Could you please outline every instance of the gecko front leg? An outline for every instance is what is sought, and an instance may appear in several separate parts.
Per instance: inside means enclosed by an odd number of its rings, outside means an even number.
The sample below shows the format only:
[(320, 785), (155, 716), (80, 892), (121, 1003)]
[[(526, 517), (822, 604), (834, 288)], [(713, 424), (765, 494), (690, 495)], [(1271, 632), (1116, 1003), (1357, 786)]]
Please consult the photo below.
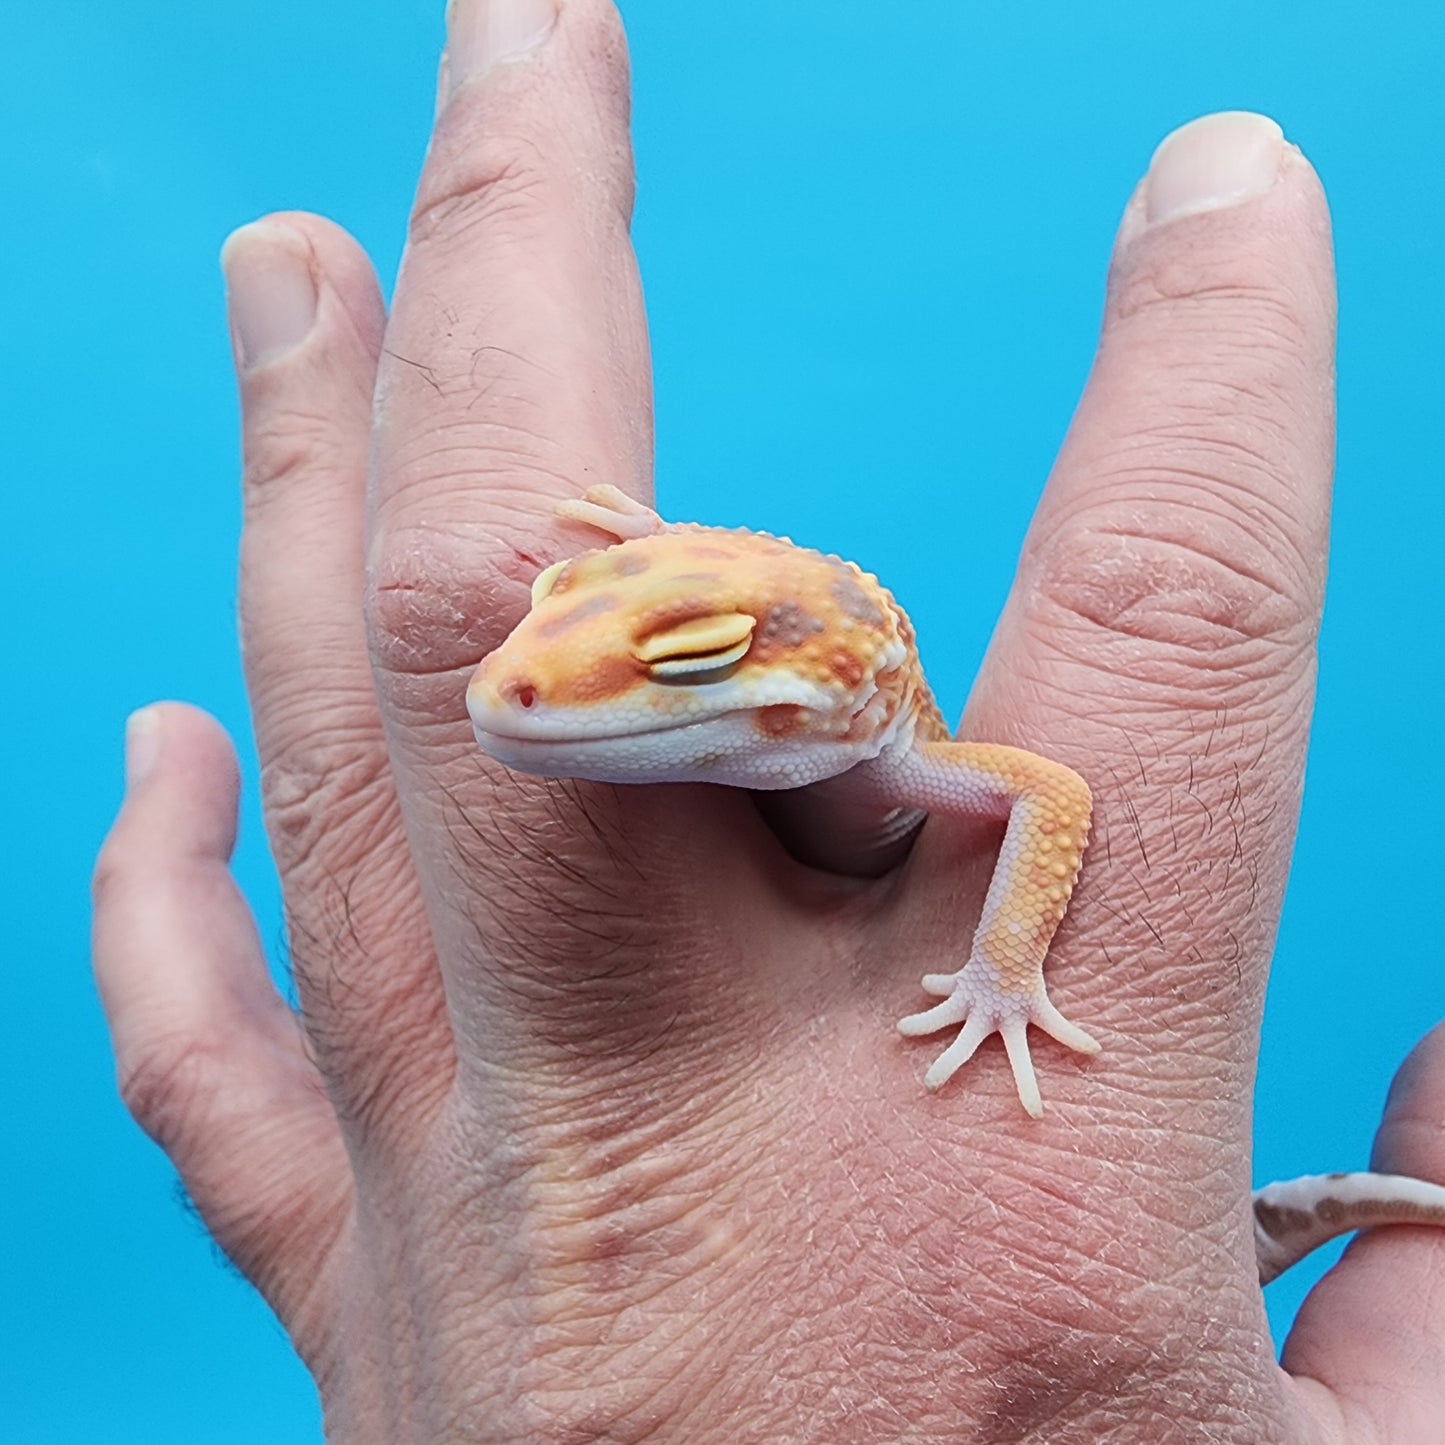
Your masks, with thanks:
[(1079, 873), (1092, 810), (1088, 785), (1072, 770), (1022, 750), (999, 745), (937, 741), (916, 744), (901, 757), (868, 765), (870, 784), (881, 787), (890, 800), (945, 815), (1008, 818), (1005, 837), (966, 964), (955, 973), (925, 975), (921, 986), (943, 1001), (898, 1023), (900, 1033), (913, 1037), (960, 1024), (959, 1034), (928, 1070), (924, 1081), (931, 1091), (941, 1087), (993, 1032), (1002, 1035), (1023, 1107), (1034, 1118), (1043, 1110), (1025, 1033), (1032, 1023), (1072, 1050), (1092, 1055), (1100, 1049), (1096, 1040), (1063, 1017), (1048, 998), (1043, 975), (1044, 960)]

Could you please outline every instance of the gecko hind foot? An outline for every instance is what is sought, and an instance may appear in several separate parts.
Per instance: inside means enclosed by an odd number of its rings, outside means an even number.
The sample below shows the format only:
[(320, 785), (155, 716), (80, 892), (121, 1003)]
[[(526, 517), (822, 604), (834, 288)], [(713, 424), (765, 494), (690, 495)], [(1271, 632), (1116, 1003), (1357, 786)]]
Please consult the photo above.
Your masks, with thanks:
[(1027, 1027), (1032, 1022), (1068, 1048), (1087, 1054), (1098, 1053), (1100, 1046), (1090, 1035), (1064, 1018), (1041, 990), (1033, 997), (1004, 1008), (994, 988), (980, 985), (976, 974), (967, 967), (956, 975), (925, 975), (923, 989), (943, 999), (931, 1008), (898, 1021), (898, 1032), (909, 1037), (926, 1035), (957, 1024), (963, 1025), (955, 1039), (928, 1069), (924, 1081), (929, 1091), (937, 1091), (971, 1058), (982, 1043), (995, 1032), (1002, 1036), (1022, 1106), (1031, 1117), (1041, 1117), (1042, 1103), (1027, 1041)]

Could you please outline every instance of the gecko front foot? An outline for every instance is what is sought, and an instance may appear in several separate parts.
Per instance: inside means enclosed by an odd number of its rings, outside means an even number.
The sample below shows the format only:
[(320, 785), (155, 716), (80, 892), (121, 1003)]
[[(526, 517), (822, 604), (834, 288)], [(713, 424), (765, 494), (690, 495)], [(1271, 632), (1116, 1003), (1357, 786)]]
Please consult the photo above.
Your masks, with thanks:
[(1035, 1119), (1042, 1115), (1042, 1102), (1027, 1042), (1027, 1026), (1033, 1023), (1067, 1047), (1086, 1054), (1098, 1053), (1100, 1046), (1091, 1036), (1064, 1018), (1046, 997), (1041, 981), (1036, 993), (1009, 998), (1000, 993), (993, 970), (972, 960), (959, 973), (926, 975), (921, 983), (925, 991), (944, 1000), (931, 1008), (898, 1021), (898, 1031), (905, 1036), (921, 1036), (958, 1024), (963, 1024), (956, 1039), (934, 1062), (925, 1076), (925, 1086), (933, 1092), (940, 1088), (972, 1057), (981, 1043), (995, 1032), (1002, 1036), (1023, 1108)]

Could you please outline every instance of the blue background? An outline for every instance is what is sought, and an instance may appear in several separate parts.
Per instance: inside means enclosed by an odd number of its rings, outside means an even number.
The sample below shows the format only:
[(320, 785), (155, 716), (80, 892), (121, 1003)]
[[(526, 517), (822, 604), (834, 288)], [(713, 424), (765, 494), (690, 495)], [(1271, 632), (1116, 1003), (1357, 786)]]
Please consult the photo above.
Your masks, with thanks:
[[(1393, 876), (1409, 798), (1440, 798), (1440, 426), (1445, 388), (1445, 108), (1438, 79), (1445, 11), (1419, 3), (1221, 3), (1175, 5), (733, 0), (728, 6), (625, 0), (634, 58), (640, 196), (636, 232), (652, 313), (658, 393), (660, 492), (671, 515), (766, 526), (858, 558), (891, 582), (912, 612), (948, 711), (961, 707), (1035, 500), (1089, 367), (1115, 220), (1160, 136), (1198, 112), (1239, 106), (1274, 113), (1318, 165), (1334, 201), (1342, 289), (1340, 505), (1308, 795), (1271, 998), (1260, 1082), (1257, 1178), (1362, 1164), (1392, 1068), (1445, 1008), (1437, 957), (1438, 874)], [(123, 1115), (87, 964), (87, 870), (120, 794), (122, 719), (159, 695), (191, 698), (215, 711), (250, 749), (234, 634), (236, 416), (215, 254), (230, 228), (275, 207), (316, 208), (351, 228), (390, 278), (430, 118), (443, 0), (262, 0), (214, 7), (187, 0), (6, 0), (0, 8), (0, 258), (6, 283), (0, 342), (8, 628), (5, 645), (5, 989), (0, 1031), (6, 1166), (0, 1194), (0, 1435), (17, 1442), (314, 1441), (319, 1427), (308, 1381), (263, 1305), (215, 1262), (201, 1230), (174, 1205), (169, 1167)], [(248, 795), (237, 868), (271, 939), (281, 930), (247, 751)], [(1287, 1322), (1311, 1276), (1305, 1270), (1270, 1291), (1277, 1331)]]

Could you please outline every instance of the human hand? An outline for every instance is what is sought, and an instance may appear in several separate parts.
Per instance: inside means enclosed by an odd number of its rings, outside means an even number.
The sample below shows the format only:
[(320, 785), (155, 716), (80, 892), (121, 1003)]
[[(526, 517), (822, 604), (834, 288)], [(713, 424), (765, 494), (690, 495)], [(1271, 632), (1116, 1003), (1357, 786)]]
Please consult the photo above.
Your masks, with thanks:
[[(964, 732), (1039, 750), (1084, 772), (1099, 803), (1084, 879), (1050, 959), (1052, 996), (1105, 1045), (1093, 1063), (1038, 1043), (1048, 1114), (1025, 1120), (1000, 1049), (988, 1048), (936, 1099), (918, 1081), (936, 1045), (892, 1036), (923, 972), (956, 966), (991, 866), (987, 836), (931, 822), (904, 868), (871, 884), (791, 866), (742, 793), (691, 787), (622, 788), (521, 779), (476, 755), (462, 702), (469, 671), (525, 611), (532, 575), (577, 544), (550, 509), (597, 480), (650, 488), (646, 340), (627, 229), (631, 189), (623, 47), (610, 5), (570, 0), (550, 27), (541, 0), (459, 8), (450, 79), (390, 319), (356, 245), (317, 217), (281, 216), (238, 234), (227, 255), (245, 424), (244, 639), (270, 833), (282, 878), (302, 1022), (274, 994), (248, 913), (225, 871), (235, 819), (236, 764), (215, 724), (173, 704), (144, 713), (132, 741), (130, 794), (98, 868), (96, 960), (128, 1104), (170, 1155), (217, 1239), (268, 1298), (319, 1383), (332, 1439), (1024, 1440), (1429, 1440), (1440, 1416), (1441, 1240), (1402, 1230), (1363, 1238), (1305, 1308), (1279, 1373), (1254, 1280), (1248, 1218), (1249, 1100), (1263, 987), (1297, 810), (1323, 574), (1331, 451), (1332, 283), (1325, 204), (1309, 166), (1258, 122), (1211, 121), (1174, 141), (1125, 215), (1098, 364), (1033, 529)], [(1433, 1040), (1401, 1078), (1375, 1164), (1445, 1178), (1445, 1061)], [(529, 50), (487, 70), (486, 41)]]

